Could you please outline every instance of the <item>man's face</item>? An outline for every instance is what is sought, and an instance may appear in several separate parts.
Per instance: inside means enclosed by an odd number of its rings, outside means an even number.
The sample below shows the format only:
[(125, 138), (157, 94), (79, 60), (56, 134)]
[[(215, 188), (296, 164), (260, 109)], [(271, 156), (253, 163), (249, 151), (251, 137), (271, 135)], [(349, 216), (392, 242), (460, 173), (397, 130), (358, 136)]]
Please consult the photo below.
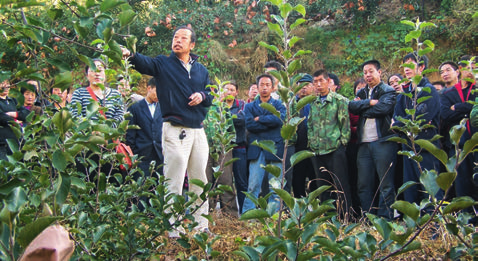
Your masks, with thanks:
[(23, 95), (24, 95), (24, 106), (33, 106), (36, 98), (36, 96), (35, 92), (28, 90), (26, 90)]
[(51, 93), (53, 94), (51, 95), (55, 95), (59, 96), (62, 100), (63, 101), (65, 101), (67, 97), (67, 90), (63, 91), (62, 92), (61, 88), (53, 88)]
[(158, 99), (156, 91), (156, 87), (147, 86), (147, 95), (149, 102), (154, 103), (158, 102)]
[(255, 99), (255, 98), (258, 94), (258, 88), (256, 84), (252, 84), (254, 85), (251, 85), (248, 93), (248, 98), (251, 100)]
[(298, 96), (299, 94), (299, 98), (303, 98), (304, 97), (312, 94), (314, 90), (314, 84), (310, 82), (309, 82), (299, 91)]
[(401, 80), (398, 76), (394, 75), (390, 77), (389, 82), (390, 86), (394, 88), (397, 93), (399, 93), (403, 92), (403, 89), (401, 84), (399, 83)]
[(365, 88), (366, 84), (364, 83), (359, 83), (356, 88), (355, 91), (355, 96), (361, 89)]
[(95, 86), (99, 84), (104, 84), (105, 80), (105, 69), (102, 63), (98, 61), (95, 61), (96, 70), (94, 70), (94, 68), (89, 67), (87, 74), (87, 78), (90, 84), (91, 85), (95, 85)]
[(273, 91), (277, 91), (277, 87), (279, 83), (278, 79), (276, 78), (271, 74), (268, 72), (273, 71), (277, 69), (273, 67), (268, 67), (266, 68), (265, 69), (265, 73), (271, 75), (274, 79), (274, 83), (275, 83), (273, 87), (274, 87)]
[(474, 80), (474, 75), (472, 70), (472, 66), (468, 66), (460, 68), (461, 78), (463, 80), (469, 81), (473, 82)]
[(370, 87), (374, 87), (380, 83), (381, 79), (381, 70), (377, 70), (374, 64), (368, 64), (364, 66), (363, 71), (364, 75), (364, 79)]
[(319, 75), (314, 77), (314, 84), (317, 89), (317, 91), (320, 96), (324, 96), (328, 94), (330, 90), (329, 87), (330, 79), (325, 79), (323, 75)]
[(177, 55), (184, 54), (189, 54), (192, 49), (194, 48), (195, 44), (194, 42), (191, 42), (191, 37), (192, 33), (190, 30), (186, 29), (179, 29), (175, 34), (173, 37), (172, 44), (172, 48), (173, 52)]
[(270, 78), (266, 77), (262, 77), (259, 81), (259, 87), (258, 85), (259, 94), (261, 97), (262, 98), (269, 98), (272, 92), (273, 88), (272, 82)]
[(333, 80), (331, 80), (331, 83), (329, 85), (329, 90), (333, 92), (337, 92), (336, 91), (338, 87), (338, 86), (334, 84)]
[(450, 85), (450, 84), (458, 81), (458, 73), (451, 65), (447, 64), (444, 64), (440, 69), (440, 75), (443, 81), (448, 85)]
[(8, 80), (6, 80), (1, 83), (0, 84), (0, 97), (4, 97), (8, 96), (10, 88), (10, 84)]
[(418, 66), (417, 62), (411, 59), (409, 59), (404, 63), (408, 64), (413, 65), (413, 70), (412, 68), (404, 67), (404, 73), (407, 79), (412, 80), (412, 78), (421, 73), (422, 70), (423, 72), (424, 65), (420, 66)]
[(224, 94), (226, 99), (229, 100), (234, 100), (238, 93), (237, 92), (236, 87), (232, 84), (228, 84), (224, 86), (224, 90), (225, 92)]

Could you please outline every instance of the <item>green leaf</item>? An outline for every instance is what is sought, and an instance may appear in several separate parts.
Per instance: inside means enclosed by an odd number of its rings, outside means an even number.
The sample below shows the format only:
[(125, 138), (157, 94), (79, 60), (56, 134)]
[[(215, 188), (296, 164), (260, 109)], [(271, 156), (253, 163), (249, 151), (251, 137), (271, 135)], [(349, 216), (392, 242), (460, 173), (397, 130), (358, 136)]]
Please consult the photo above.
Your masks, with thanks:
[(476, 204), (476, 202), (470, 197), (461, 197), (457, 198), (454, 198), (452, 202), (446, 206), (443, 210), (443, 214), (446, 215), (446, 214), (455, 213), (464, 209), (472, 206)]
[(309, 194), (308, 197), (309, 202), (313, 202), (311, 201), (314, 200), (314, 199), (319, 197), (319, 195), (328, 190), (333, 186), (327, 186), (325, 185), (318, 188)]
[[(255, 248), (248, 246), (241, 246), (240, 250), (241, 249), (243, 251), (244, 255), (239, 255), (243, 257), (247, 260), (255, 261), (259, 261), (261, 260), (259, 254), (262, 254), (255, 249)], [(235, 251), (234, 253), (240, 253), (239, 251)]]
[(292, 5), (286, 2), (279, 6), (279, 8), (281, 13), (281, 17), (285, 19), (289, 16), (290, 13), (293, 9)]
[(302, 223), (306, 224), (313, 221), (320, 216), (326, 213), (326, 212), (334, 209), (334, 207), (330, 205), (320, 205), (318, 208), (311, 211), (306, 212), (305, 217), (304, 215), (301, 221)]
[(287, 71), (289, 74), (293, 74), (299, 70), (302, 67), (301, 60), (299, 59), (292, 61), (289, 65), (287, 69)]
[(413, 251), (421, 249), (421, 245), (420, 241), (415, 240), (415, 241), (412, 242), (403, 249), (400, 253), (404, 253), (406, 252)]
[(469, 153), (472, 153), (475, 148), (478, 144), (478, 132), (476, 133), (474, 133), (472, 137), (468, 140), (465, 143), (461, 152), (459, 156), (459, 161), (461, 162), (467, 157)]
[(411, 218), (415, 221), (418, 219), (420, 211), (418, 206), (409, 202), (400, 200), (396, 201), (391, 205), (391, 208), (395, 209), (400, 212)]
[(429, 47), (422, 49), (418, 51), (418, 55), (421, 56), (425, 55), (432, 52), (434, 49)]
[(58, 182), (59, 182), (57, 191), (56, 192), (56, 204), (60, 205), (61, 206), (66, 200), (69, 194), (71, 186), (71, 180), (69, 175), (67, 174), (61, 173), (61, 175), (59, 175)]
[(77, 35), (79, 36), (79, 39), (85, 39), (87, 37), (89, 30), (87, 28), (80, 26), (79, 22), (77, 21), (76, 20), (73, 24), (73, 26)]
[(406, 139), (395, 136), (396, 137), (392, 137), (388, 139), (386, 140), (388, 141), (395, 142), (404, 144), (408, 144), (408, 141)]
[(407, 20), (402, 20), (401, 23), (407, 25), (411, 26), (411, 27), (415, 28), (415, 26), (416, 26), (414, 22)]
[(270, 31), (274, 32), (280, 36), (281, 37), (283, 37), (283, 31), (281, 29), (279, 24), (272, 23), (268, 22), (267, 24)]
[(306, 9), (303, 5), (299, 4), (295, 6), (294, 9), (294, 10), (298, 12), (303, 16), (307, 15), (306, 14)]
[(278, 52), (279, 54), (279, 49), (274, 45), (270, 45), (266, 43), (261, 41), (260, 43), (259, 41), (259, 45), (268, 49), (269, 50), (270, 50), (277, 54)]
[(415, 185), (420, 184), (418, 183), (413, 181), (409, 181), (405, 183), (398, 189), (397, 196), (402, 193), (406, 190)]
[(465, 123), (466, 123), (466, 119), (465, 119), (461, 121), (459, 125), (454, 125), (450, 131), (450, 138), (452, 142), (453, 145), (455, 145), (459, 144), (460, 139), (463, 134), (466, 130)]
[(53, 21), (54, 21), (62, 17), (63, 15), (63, 10), (61, 9), (51, 8), (47, 10), (47, 14), (49, 18)]
[(24, 247), (25, 248), (42, 232), (53, 223), (58, 220), (62, 220), (62, 217), (54, 217), (49, 216), (45, 217), (41, 217), (36, 220), (32, 222), (27, 224), (20, 230), (16, 239), (20, 246)]
[(312, 103), (313, 101), (317, 100), (317, 97), (313, 95), (308, 95), (308, 96), (301, 98), (297, 103), (294, 110), (299, 111), (308, 104)]
[(21, 179), (17, 177), (14, 177), (6, 183), (1, 185), (0, 186), (0, 195), (6, 196), (7, 195), (13, 191), (16, 187), (21, 187), (26, 181), (25, 179)]
[(67, 165), (66, 159), (63, 151), (59, 150), (57, 150), (53, 153), (52, 162), (53, 167), (54, 167), (60, 171), (64, 171)]
[[(107, 40), (105, 39), (109, 38), (103, 34), (104, 32), (108, 33), (111, 32), (112, 34), (112, 22), (114, 22), (110, 19), (105, 19), (96, 25), (96, 33), (99, 38)], [(110, 28), (108, 31), (107, 28)]]
[[(291, 30), (300, 25), (304, 23), (305, 21), (306, 23), (306, 20), (302, 18), (300, 18), (296, 20), (290, 27)], [(292, 46), (289, 44), (290, 47), (294, 46), (292, 44)]]
[(422, 30), (427, 27), (437, 27), (434, 23), (428, 22), (424, 22), (420, 23), (419, 29), (420, 28)]
[(282, 189), (273, 189), (277, 194), (284, 202), (288, 207), (289, 209), (293, 209), (295, 205), (295, 199), (286, 191)]
[(109, 225), (107, 224), (103, 224), (99, 226), (95, 229), (95, 230), (93, 234), (93, 242), (96, 243), (98, 242), (109, 227)]
[(251, 209), (242, 214), (240, 218), (241, 221), (253, 219), (269, 218), (271, 216), (265, 210), (261, 209)]
[(132, 10), (130, 9), (124, 11), (119, 14), (119, 19), (121, 27), (123, 27), (130, 24), (134, 19), (136, 17), (136, 13)]
[(109, 42), (111, 39), (114, 33), (114, 31), (112, 27), (111, 26), (107, 26), (102, 32), (102, 34), (104, 38), (105, 43), (109, 43)]
[(282, 126), (281, 131), (281, 135), (284, 140), (289, 140), (295, 135), (297, 128), (298, 127), (293, 125), (287, 124), (286, 124)]
[(267, 164), (264, 168), (264, 170), (268, 172), (273, 175), (273, 176), (278, 177), (280, 176), (282, 171), (281, 168), (280, 168), (276, 166), (271, 164)]
[(436, 181), (437, 175), (435, 171), (436, 170), (424, 170), (421, 175), (420, 177), (420, 181), (423, 185), (428, 194), (432, 196), (433, 197), (438, 193), (439, 189), (439, 187)]
[(126, 3), (125, 1), (121, 0), (105, 0), (101, 3), (100, 8), (101, 12), (106, 12), (119, 6)]
[(88, 17), (80, 17), (80, 18), (79, 22), (80, 21), (79, 25), (82, 27), (87, 27), (85, 28), (92, 26), (93, 26), (94, 22), (94, 18), (92, 17), (86, 16)]
[(316, 156), (314, 155), (316, 154), (312, 152), (307, 150), (302, 150), (304, 151), (300, 151), (293, 154), (290, 159), (292, 168), (294, 166), (303, 160), (308, 158)]
[(276, 146), (274, 141), (268, 140), (264, 140), (259, 142), (256, 140), (252, 142), (252, 145), (258, 146), (263, 149), (273, 154), (276, 154), (277, 152)]
[(420, 139), (415, 141), (417, 145), (424, 149), (430, 153), (436, 158), (443, 164), (445, 165), (448, 159), (448, 157), (445, 151), (442, 150), (436, 146), (431, 142), (428, 140)]
[(136, 53), (136, 46), (137, 40), (136, 36), (132, 35), (130, 36), (128, 36), (126, 40), (127, 44), (127, 48), (130, 50), (131, 50), (132, 53)]
[(280, 113), (272, 104), (264, 102), (263, 101), (260, 105), (260, 107), (261, 107), (266, 110), (268, 111), (277, 117), (277, 118), (282, 119)]
[(453, 183), (456, 178), (456, 173), (452, 172), (442, 172), (444, 173), (440, 173), (440, 174), (436, 179), (436, 181), (438, 185), (442, 190), (446, 191), (451, 187)]
[(405, 37), (405, 42), (407, 43), (414, 39), (418, 39), (421, 35), (421, 31), (417, 30), (413, 30), (415, 31), (410, 31)]
[(20, 210), (27, 201), (27, 195), (23, 187), (15, 187), (7, 197), (6, 197), (4, 202), (9, 211), (15, 213), (20, 211)]
[(431, 48), (433, 50), (435, 49), (435, 45), (432, 41), (428, 40), (426, 40), (423, 42), (423, 46), (424, 45)]
[[(379, 233), (382, 237), (384, 241), (388, 240), (390, 237), (391, 232), (392, 230), (391, 226), (385, 219), (381, 218), (375, 218), (371, 219), (369, 218)], [(366, 215), (369, 216), (369, 214)]]

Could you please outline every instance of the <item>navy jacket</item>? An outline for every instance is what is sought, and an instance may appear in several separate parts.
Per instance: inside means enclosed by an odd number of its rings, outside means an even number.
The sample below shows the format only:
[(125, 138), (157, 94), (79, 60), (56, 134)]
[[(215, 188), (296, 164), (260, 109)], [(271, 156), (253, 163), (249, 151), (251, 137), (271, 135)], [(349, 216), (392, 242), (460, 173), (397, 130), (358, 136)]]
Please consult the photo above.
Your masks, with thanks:
[[(473, 107), (473, 105), (467, 101), (475, 101), (477, 95), (471, 91), (477, 87), (469, 83), (467, 87), (462, 90), (463, 94), (464, 102), (461, 98), (456, 87), (459, 83), (451, 88), (446, 90), (441, 97), (441, 116), (443, 120), (447, 125), (451, 127), (460, 123), (463, 118), (469, 118)], [(460, 142), (460, 146), (463, 146), (465, 141), (470, 139), (473, 134), (478, 131), (478, 128), (472, 127), (468, 119), (467, 126), (467, 130), (462, 136)], [(451, 105), (454, 105), (455, 110), (451, 110)]]
[(236, 115), (236, 118), (233, 118), (233, 122), (236, 134), (236, 139), (235, 143), (239, 146), (245, 146), (246, 144), (246, 140), (245, 121), (244, 110), (245, 102), (242, 100), (235, 99), (233, 103), (233, 104), (229, 110), (232, 115)]
[[(275, 143), (277, 151), (276, 155), (282, 158), (284, 150), (284, 142), (281, 135), (282, 120), (285, 118), (286, 110), (281, 101), (270, 98), (268, 103), (274, 106), (280, 113), (281, 119), (261, 107), (260, 108), (261, 101), (259, 98), (246, 105), (244, 110), (246, 127), (249, 133), (247, 137), (248, 141), (247, 160), (258, 160), (262, 148), (250, 144), (256, 140), (258, 141), (271, 140)], [(264, 156), (267, 161), (281, 161), (272, 154), (264, 150)], [(255, 121), (253, 119), (259, 115), (259, 120)]]
[(154, 118), (152, 117), (147, 103), (145, 99), (144, 99), (135, 103), (128, 108), (128, 111), (133, 115), (129, 117), (129, 125), (137, 125), (142, 129), (128, 129), (126, 135), (126, 144), (130, 146), (135, 154), (142, 156), (151, 156), (154, 152), (161, 159), (163, 160), (161, 143), (162, 135), (162, 124), (163, 124), (159, 102), (155, 109)]
[(18, 112), (18, 117), (17, 119), (21, 121), (25, 121), (27, 116), (31, 112), (22, 106), (17, 109), (17, 103), (16, 99), (7, 96), (5, 99), (0, 98), (0, 145), (5, 145), (7, 144), (6, 140), (9, 139), (18, 140), (11, 128), (11, 124), (15, 119), (7, 115), (6, 112), (14, 111)]
[[(367, 118), (375, 118), (376, 122), (378, 136), (380, 141), (385, 141), (395, 134), (390, 130), (391, 120), (393, 114), (396, 101), (396, 91), (390, 86), (381, 82), (373, 89), (371, 97), (369, 97), (369, 87), (368, 85), (357, 93), (357, 97), (361, 99), (357, 101), (349, 101), (349, 111), (354, 114), (359, 115), (359, 120), (357, 134), (358, 132), (358, 142), (361, 143), (364, 125)], [(370, 106), (370, 99), (376, 99), (380, 101), (374, 106)]]
[[(157, 94), (160, 101), (163, 120), (168, 121), (191, 128), (202, 128), (202, 123), (206, 116), (209, 107), (212, 103), (213, 98), (207, 85), (210, 83), (207, 69), (197, 61), (198, 56), (191, 54), (192, 65), (189, 73), (176, 56), (173, 51), (170, 56), (160, 55), (154, 58), (148, 57), (137, 53), (131, 58), (131, 62), (137, 71), (154, 77), (157, 85)], [(202, 93), (203, 99), (202, 103), (196, 106), (189, 106), (189, 97), (196, 92)]]
[[(420, 90), (418, 93), (417, 101), (422, 98), (427, 97), (431, 97), (417, 105), (415, 116), (415, 120), (420, 115), (422, 116), (419, 118), (425, 120), (422, 125), (430, 123), (436, 128), (431, 128), (423, 129), (420, 133), (417, 138), (420, 139), (430, 139), (434, 137), (439, 132), (440, 114), (440, 96), (434, 86), (430, 83), (428, 79), (424, 77), (418, 85), (418, 88), (429, 87), (431, 92)], [(395, 106), (394, 117), (394, 126), (403, 126), (404, 124), (398, 120), (398, 117), (406, 118), (407, 119), (411, 119), (412, 117), (406, 113), (406, 109), (413, 109), (413, 100), (405, 95), (400, 94), (398, 97), (397, 102)], [(413, 97), (415, 93), (414, 91), (410, 91)]]

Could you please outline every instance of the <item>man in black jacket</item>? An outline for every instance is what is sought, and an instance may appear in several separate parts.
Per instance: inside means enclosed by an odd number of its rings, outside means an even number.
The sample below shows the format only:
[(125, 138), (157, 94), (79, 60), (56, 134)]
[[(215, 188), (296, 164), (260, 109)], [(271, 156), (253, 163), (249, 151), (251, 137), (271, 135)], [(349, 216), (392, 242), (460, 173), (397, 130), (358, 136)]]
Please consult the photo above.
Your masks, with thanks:
[[(422, 77), (421, 81), (417, 84), (413, 82), (414, 77), (421, 75), (428, 65), (428, 59), (425, 55), (420, 56), (415, 52), (406, 55), (403, 59), (405, 76), (410, 81), (402, 87), (405, 93), (411, 93), (412, 98), (400, 93), (398, 97), (394, 113), (393, 126), (404, 126), (404, 122), (401, 121), (400, 118), (411, 120), (413, 116), (406, 113), (407, 110), (415, 109), (414, 121), (423, 120), (420, 126), (427, 124), (435, 127), (423, 128), (415, 139), (424, 139), (431, 140), (434, 136), (438, 134), (440, 119), (440, 96), (435, 88), (426, 77)], [(420, 171), (416, 162), (408, 157), (403, 157), (403, 183), (411, 181), (420, 182)], [(415, 144), (417, 150), (423, 158), (423, 161), (419, 163), (422, 170), (434, 170), (438, 173), (440, 167), (438, 159), (426, 150), (422, 150)], [(429, 197), (421, 191), (425, 191), (423, 186), (415, 185), (404, 191), (404, 199), (409, 202), (420, 204), (421, 199)], [(406, 145), (402, 145), (402, 150), (407, 151), (411, 150)], [(443, 198), (443, 194), (441, 190), (436, 196), (439, 198)], [(439, 148), (439, 140), (432, 142)], [(419, 99), (424, 99), (429, 98), (419, 103)]]
[[(164, 173), (168, 187), (170, 193), (181, 195), (184, 181), (184, 176), (187, 171), (189, 179), (198, 179), (207, 184), (206, 169), (209, 153), (209, 149), (202, 123), (212, 102), (213, 98), (207, 85), (210, 83), (208, 70), (197, 61), (199, 57), (190, 52), (195, 47), (196, 35), (193, 29), (182, 25), (175, 30), (171, 45), (172, 51), (170, 56), (160, 55), (154, 58), (149, 57), (136, 53), (132, 54), (129, 50), (123, 48), (123, 56), (129, 57), (132, 64), (137, 71), (154, 77), (157, 84), (157, 92), (163, 118), (163, 135), (162, 142), (164, 158)], [(208, 219), (203, 216), (208, 214), (208, 205), (206, 200), (193, 215), (198, 225), (197, 230), (208, 231)], [(189, 189), (198, 195), (202, 193), (203, 189), (191, 183)], [(180, 227), (178, 231), (171, 231), (169, 237), (178, 237), (183, 231)], [(195, 204), (201, 204), (200, 199)]]
[[(376, 60), (370, 60), (363, 63), (362, 68), (367, 86), (359, 91), (355, 99), (349, 103), (349, 111), (354, 114), (359, 115), (358, 133), (359, 143), (357, 160), (358, 176), (358, 192), (361, 204), (362, 211), (369, 212), (375, 212), (373, 209), (377, 187), (380, 189), (377, 215), (389, 219), (393, 219), (393, 211), (390, 207), (395, 198), (394, 179), (394, 167), (397, 150), (397, 144), (386, 140), (394, 135), (390, 129), (393, 112), (396, 100), (396, 93), (394, 89), (381, 81), (381, 74), (380, 63)], [(378, 173), (379, 186), (377, 186), (375, 173)]]
[(16, 121), (25, 121), (29, 111), (22, 106), (19, 108), (17, 108), (17, 100), (11, 97), (8, 97), (9, 91), (11, 87), (9, 81), (5, 79), (0, 85), (0, 159), (7, 160), (7, 156), (11, 153), (6, 140), (12, 140), (18, 143), (18, 140), (10, 126)]

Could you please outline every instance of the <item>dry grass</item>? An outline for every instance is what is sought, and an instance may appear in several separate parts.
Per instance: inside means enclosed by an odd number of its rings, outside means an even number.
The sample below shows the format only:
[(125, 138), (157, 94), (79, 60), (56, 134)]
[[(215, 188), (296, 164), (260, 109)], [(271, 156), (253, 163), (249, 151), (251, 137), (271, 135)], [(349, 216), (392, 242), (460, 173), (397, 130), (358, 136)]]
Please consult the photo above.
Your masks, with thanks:
[[(212, 246), (214, 250), (222, 253), (211, 260), (243, 260), (240, 258), (232, 253), (239, 249), (241, 245), (252, 245), (256, 237), (262, 235), (266, 235), (266, 231), (263, 230), (263, 226), (257, 222), (246, 222), (240, 221), (235, 217), (213, 214), (214, 224), (210, 225), (211, 232), (221, 237)], [(420, 250), (407, 253), (388, 259), (389, 260), (415, 260), (419, 261), (440, 260), (451, 260), (446, 256), (452, 246), (458, 243), (455, 239), (446, 233), (444, 229), (438, 229), (439, 237), (433, 238), (435, 230), (429, 229), (423, 232), (418, 238), (422, 246)], [(193, 255), (197, 256), (200, 260), (202, 258), (206, 259), (205, 255), (199, 247), (191, 240), (192, 246), (189, 250), (181, 247), (177, 242), (163, 238), (168, 244), (164, 247), (158, 249), (161, 254), (154, 260), (183, 260)], [(356, 234), (361, 231), (365, 231), (374, 236), (380, 243), (381, 237), (377, 231), (364, 222), (359, 222), (362, 224), (351, 233)], [(325, 236), (324, 230), (325, 226), (320, 226), (317, 234)], [(389, 252), (379, 252), (374, 258), (379, 258), (384, 256)], [(471, 256), (469, 259), (459, 259), (462, 260), (472, 260)], [(193, 236), (192, 233), (187, 236)]]

